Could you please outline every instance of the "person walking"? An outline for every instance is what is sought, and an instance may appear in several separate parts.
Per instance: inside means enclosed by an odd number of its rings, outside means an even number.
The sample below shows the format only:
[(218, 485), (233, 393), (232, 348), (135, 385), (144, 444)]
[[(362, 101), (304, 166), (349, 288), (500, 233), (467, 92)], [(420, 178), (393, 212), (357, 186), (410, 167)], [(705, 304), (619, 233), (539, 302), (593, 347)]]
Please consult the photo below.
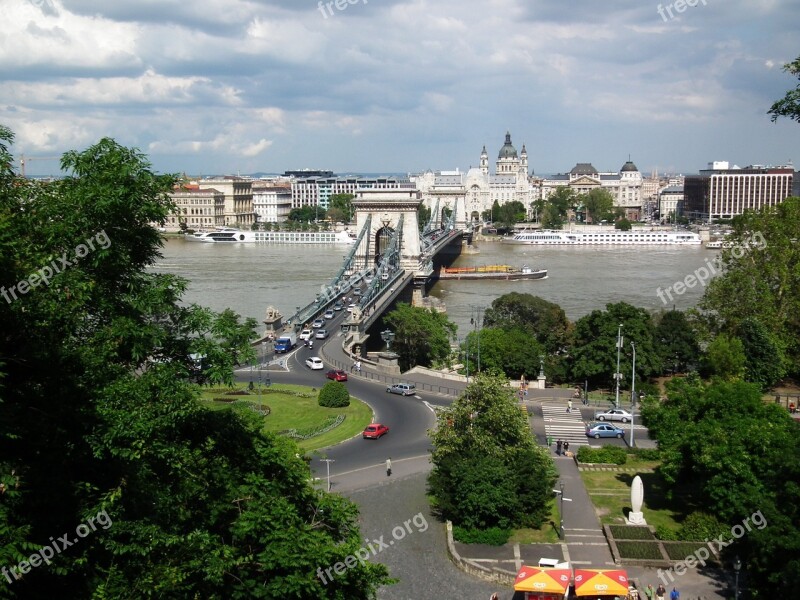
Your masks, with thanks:
[(361, 372), (361, 361), (359, 360), (357, 360), (355, 364), (356, 371), (359, 375)]
[(652, 585), (648, 583), (648, 585), (644, 592), (646, 599), (647, 600), (655, 600), (654, 597), (655, 595), (655, 591)]
[(656, 600), (665, 600), (666, 588), (662, 585), (664, 584), (659, 584), (659, 585), (656, 591)]
[(569, 451), (569, 443), (566, 439), (563, 444), (564, 455), (566, 456), (568, 451)]
[(558, 439), (556, 445), (556, 452), (557, 456), (561, 454), (562, 447), (562, 443), (563, 443), (561, 439)]
[(572, 412), (573, 404), (572, 398), (568, 400), (568, 405), (567, 412), (570, 413)]
[(387, 477), (391, 476), (392, 472), (391, 458), (387, 458), (386, 463), (386, 467)]
[(680, 594), (675, 586), (673, 589), (670, 595), (670, 600), (679, 600), (680, 596)]

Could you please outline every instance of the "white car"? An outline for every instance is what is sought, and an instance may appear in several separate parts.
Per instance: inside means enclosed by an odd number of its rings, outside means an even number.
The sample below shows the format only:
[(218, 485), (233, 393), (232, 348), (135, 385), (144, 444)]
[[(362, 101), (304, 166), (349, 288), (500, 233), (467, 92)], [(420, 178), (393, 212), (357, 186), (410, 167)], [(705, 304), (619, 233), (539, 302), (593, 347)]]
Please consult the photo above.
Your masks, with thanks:
[(329, 336), (327, 329), (321, 328), (322, 329), (318, 329), (315, 335), (316, 339), (325, 339)]
[(306, 341), (312, 338), (313, 337), (313, 333), (311, 329), (304, 329), (299, 336), (300, 341)]
[(595, 419), (599, 421), (621, 421), (623, 424), (632, 421), (633, 417), (631, 413), (622, 409), (611, 409), (609, 410), (595, 415)]
[(307, 367), (313, 370), (320, 370), (324, 369), (324, 362), (318, 357), (314, 356), (306, 359), (305, 363)]
[(335, 314), (333, 310), (330, 309), (326, 311), (323, 316), (326, 319), (333, 319), (335, 316)]
[(352, 303), (348, 305), (347, 310), (349, 312), (351, 312), (358, 306), (354, 303)]
[(318, 329), (324, 326), (325, 324), (325, 320), (323, 319), (316, 319), (312, 324), (312, 328), (314, 329)]

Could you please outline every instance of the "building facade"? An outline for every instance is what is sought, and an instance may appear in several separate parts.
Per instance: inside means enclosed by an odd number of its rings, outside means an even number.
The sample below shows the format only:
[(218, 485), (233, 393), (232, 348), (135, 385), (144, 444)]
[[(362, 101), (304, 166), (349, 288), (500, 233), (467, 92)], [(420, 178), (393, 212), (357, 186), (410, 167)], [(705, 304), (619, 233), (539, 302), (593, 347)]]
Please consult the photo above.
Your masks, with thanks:
[(743, 168), (735, 166), (731, 167), (727, 161), (718, 161), (709, 164), (707, 169), (700, 171), (699, 175), (686, 176), (684, 187), (684, 215), (689, 218), (700, 220), (728, 219), (741, 214), (746, 210), (758, 210), (766, 206), (774, 206), (792, 195), (795, 176), (793, 166), (772, 166), (753, 165)]
[(224, 224), (224, 194), (218, 190), (212, 188), (202, 189), (196, 184), (186, 184), (182, 186), (178, 186), (169, 194), (172, 200), (176, 205), (176, 211), (171, 213), (167, 218), (165, 224), (166, 229), (176, 231), (181, 228), (181, 223), (185, 223), (187, 228), (196, 230), (211, 229)]
[(349, 194), (355, 196), (358, 189), (414, 189), (414, 185), (409, 179), (388, 176), (371, 178), (355, 176), (343, 177), (319, 177), (313, 176), (291, 179), (291, 186), (292, 208), (312, 207), (317, 206), (328, 210), (331, 196), (339, 194)]
[(256, 220), (256, 215), (253, 209), (253, 195), (252, 188), (253, 180), (247, 177), (233, 176), (226, 176), (222, 177), (205, 179), (196, 182), (200, 189), (216, 189), (224, 194), (224, 205), (223, 226), (236, 226), (248, 229)]
[(253, 210), (257, 216), (258, 223), (280, 223), (286, 221), (291, 210), (292, 206), (292, 195), (291, 186), (282, 183), (267, 181), (255, 181), (252, 186), (253, 200)]
[(684, 200), (684, 189), (682, 185), (676, 185), (674, 186), (668, 186), (661, 190), (659, 194), (659, 217), (661, 221), (667, 221), (674, 222), (675, 218), (683, 214)]

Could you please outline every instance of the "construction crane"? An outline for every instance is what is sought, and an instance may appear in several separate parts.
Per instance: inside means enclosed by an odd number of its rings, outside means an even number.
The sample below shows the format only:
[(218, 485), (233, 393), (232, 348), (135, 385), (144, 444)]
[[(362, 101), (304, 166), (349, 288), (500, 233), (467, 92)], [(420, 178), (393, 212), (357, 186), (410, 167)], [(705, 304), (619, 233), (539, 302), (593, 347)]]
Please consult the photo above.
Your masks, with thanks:
[(20, 171), (23, 178), (25, 177), (25, 166), (27, 162), (37, 160), (60, 160), (62, 157), (27, 157), (26, 158), (24, 154), (20, 154)]

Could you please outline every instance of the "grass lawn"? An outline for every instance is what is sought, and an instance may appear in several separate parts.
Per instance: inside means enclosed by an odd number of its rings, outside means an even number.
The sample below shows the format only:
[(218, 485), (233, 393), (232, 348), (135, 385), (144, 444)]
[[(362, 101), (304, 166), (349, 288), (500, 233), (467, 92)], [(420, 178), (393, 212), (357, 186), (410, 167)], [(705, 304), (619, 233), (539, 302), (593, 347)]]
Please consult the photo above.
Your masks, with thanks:
[(560, 521), (557, 504), (554, 500), (551, 504), (551, 510), (549, 520), (539, 529), (519, 529), (514, 531), (509, 539), (509, 543), (531, 544), (538, 543), (554, 544), (559, 540), (557, 528)]
[[(630, 500), (630, 489), (635, 473), (595, 471), (582, 471), (581, 476), (602, 524), (624, 524), (624, 515), (631, 511)], [(644, 501), (642, 510), (648, 525), (655, 527), (661, 525), (676, 531), (685, 517), (693, 511), (694, 507), (688, 504), (682, 494), (678, 494), (670, 501), (665, 496), (665, 485), (657, 473), (640, 473), (644, 489)], [(629, 461), (625, 466), (653, 467), (657, 464), (652, 461), (635, 461), (629, 455)]]
[[(330, 408), (320, 407), (317, 403), (317, 392), (308, 387), (295, 385), (272, 385), (269, 393), (259, 395), (256, 390), (250, 396), (231, 396), (231, 398), (245, 400), (258, 405), (260, 401), (272, 410), (264, 419), (264, 431), (277, 431), (289, 429), (307, 429), (324, 424), (329, 417), (343, 414), (347, 416), (340, 425), (321, 435), (305, 440), (296, 440), (301, 449), (311, 451), (330, 446), (351, 438), (361, 432), (372, 419), (372, 410), (366, 404), (351, 396), (351, 405), (345, 408)], [(226, 403), (213, 401), (213, 398), (223, 397), (224, 393), (219, 387), (209, 391), (204, 389), (200, 399), (204, 405), (214, 410), (220, 410), (232, 407)], [(279, 393), (283, 390), (311, 394), (310, 398), (302, 397), (286, 393)], [(239, 383), (232, 388), (243, 390), (247, 388), (247, 384)], [(247, 410), (240, 406), (233, 406), (234, 410)]]

